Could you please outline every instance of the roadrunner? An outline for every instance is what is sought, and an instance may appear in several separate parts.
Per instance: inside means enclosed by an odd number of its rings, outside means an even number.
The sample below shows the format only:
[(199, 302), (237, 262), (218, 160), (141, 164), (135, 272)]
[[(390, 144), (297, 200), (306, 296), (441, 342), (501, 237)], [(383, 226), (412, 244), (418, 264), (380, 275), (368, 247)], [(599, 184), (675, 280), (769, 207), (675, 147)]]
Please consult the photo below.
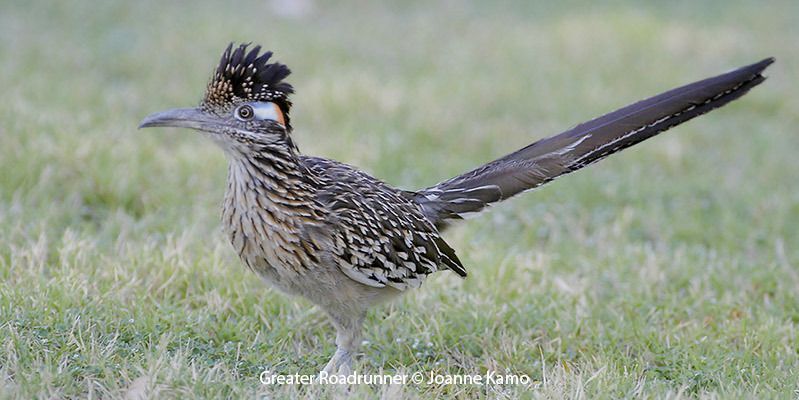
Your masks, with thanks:
[(284, 80), (291, 72), (284, 64), (269, 62), (272, 52), (260, 52), (260, 46), (231, 45), (224, 51), (199, 107), (164, 111), (147, 116), (139, 127), (183, 127), (201, 131), (225, 151), (228, 161), (228, 177), (223, 209), (223, 223), (232, 244), (246, 266), (284, 293), (305, 296), (328, 314), (336, 330), (336, 351), (323, 370), (332, 373), (349, 373), (367, 309), (422, 284), (427, 276), (439, 270), (450, 270), (464, 278), (468, 273), (454, 251), (440, 235), (451, 222), (593, 163), (738, 98), (763, 81), (762, 71), (775, 60), (771, 58), (720, 75), (683, 86), (625, 107), (551, 137), (546, 138), (475, 169), (423, 190), (400, 190), (352, 166), (324, 158), (301, 155), (295, 142), (290, 117), (292, 86)]

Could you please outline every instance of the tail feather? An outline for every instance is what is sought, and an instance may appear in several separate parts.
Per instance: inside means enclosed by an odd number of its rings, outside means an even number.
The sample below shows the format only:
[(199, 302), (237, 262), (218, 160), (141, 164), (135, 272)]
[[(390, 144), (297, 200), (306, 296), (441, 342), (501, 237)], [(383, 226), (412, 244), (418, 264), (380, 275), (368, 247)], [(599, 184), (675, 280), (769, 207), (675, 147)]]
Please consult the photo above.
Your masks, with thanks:
[(766, 79), (760, 73), (773, 62), (774, 58), (768, 58), (756, 63), (710, 78), (689, 84), (638, 102), (582, 124), (560, 134), (540, 140), (517, 151), (470, 171), (413, 194), (413, 198), (422, 206), (427, 217), (440, 228), (444, 228), (450, 220), (460, 219), (471, 213), (479, 212), (492, 203), (504, 200), (521, 192), (536, 188), (560, 176), (577, 170), (698, 116), (720, 107), (740, 97)]

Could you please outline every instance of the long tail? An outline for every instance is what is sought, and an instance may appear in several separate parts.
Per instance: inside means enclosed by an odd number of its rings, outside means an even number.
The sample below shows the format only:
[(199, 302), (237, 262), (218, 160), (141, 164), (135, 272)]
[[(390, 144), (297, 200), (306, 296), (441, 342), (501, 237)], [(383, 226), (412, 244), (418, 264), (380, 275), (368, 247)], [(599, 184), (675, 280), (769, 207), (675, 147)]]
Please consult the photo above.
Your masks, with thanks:
[(490, 204), (504, 200), (521, 192), (536, 188), (560, 176), (577, 170), (656, 135), (670, 128), (722, 106), (742, 96), (765, 79), (760, 73), (773, 62), (775, 58), (768, 58), (756, 63), (710, 78), (686, 85), (638, 102), (579, 125), (563, 133), (540, 140), (517, 151), (465, 173), (410, 195), (422, 206), (427, 217), (442, 230), (452, 220), (461, 219), (468, 214), (478, 212)]

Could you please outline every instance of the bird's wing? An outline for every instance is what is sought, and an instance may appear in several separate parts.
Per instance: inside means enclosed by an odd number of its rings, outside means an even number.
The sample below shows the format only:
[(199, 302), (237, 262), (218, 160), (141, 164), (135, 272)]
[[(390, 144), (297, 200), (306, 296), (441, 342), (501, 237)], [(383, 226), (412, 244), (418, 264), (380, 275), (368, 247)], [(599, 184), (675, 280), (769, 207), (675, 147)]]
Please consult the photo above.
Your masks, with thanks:
[(374, 287), (390, 286), (402, 290), (408, 287), (418, 287), (426, 276), (442, 268), (450, 269), (465, 277), (466, 272), (454, 251), (440, 236), (437, 230), (424, 216), (418, 204), (404, 197), (395, 189), (361, 171), (342, 163), (315, 157), (304, 157), (303, 162), (322, 183), (323, 188), (316, 198), (329, 209), (336, 221), (330, 225), (336, 229), (333, 247), (338, 266), (347, 276), (356, 281)]

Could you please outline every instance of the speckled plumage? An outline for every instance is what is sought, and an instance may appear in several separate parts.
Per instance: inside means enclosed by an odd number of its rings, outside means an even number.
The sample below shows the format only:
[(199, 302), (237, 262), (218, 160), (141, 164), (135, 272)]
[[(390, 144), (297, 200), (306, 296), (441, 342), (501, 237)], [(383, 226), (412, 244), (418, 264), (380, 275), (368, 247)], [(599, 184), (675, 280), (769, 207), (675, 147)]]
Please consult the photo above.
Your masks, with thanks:
[(390, 286), (402, 290), (408, 287), (418, 287), (426, 276), (441, 269), (450, 269), (465, 278), (466, 272), (454, 251), (441, 237), (438, 231), (425, 216), (420, 205), (400, 191), (351, 166), (322, 158), (310, 157), (300, 157), (301, 162), (319, 182), (316, 198), (329, 212), (330, 222), (336, 227), (335, 244), (336, 262), (340, 269), (349, 277), (361, 283), (376, 287)]
[(411, 191), (397, 189), (351, 166), (327, 159), (301, 155), (293, 139), (289, 115), (292, 86), (282, 80), (291, 73), (285, 65), (270, 62), (271, 52), (260, 53), (260, 47), (230, 46), (225, 50), (198, 109), (171, 110), (146, 117), (141, 126), (180, 126), (203, 131), (225, 150), (229, 161), (228, 184), (223, 207), (223, 224), (237, 253), (247, 266), (283, 292), (309, 298), (329, 315), (337, 331), (337, 351), (324, 370), (329, 372), (349, 370), (367, 309), (408, 289), (419, 287), (428, 275), (446, 268), (465, 278), (467, 272), (453, 250), (440, 235), (450, 222), (585, 166), (740, 97), (765, 79), (760, 73), (774, 60), (767, 60), (673, 90), (623, 108), (552, 137), (543, 139), (504, 157), (426, 189)]
[[(434, 225), (426, 218), (420, 205), (400, 191), (348, 165), (321, 158), (300, 155), (293, 145), (253, 143), (260, 151), (235, 154), (230, 163), (228, 189), (223, 209), (223, 220), (235, 249), (250, 268), (266, 276), (284, 274), (272, 281), (286, 282), (285, 274), (303, 274), (324, 261), (335, 266), (351, 279), (365, 285), (378, 288), (388, 286), (401, 290), (411, 287), (419, 287), (426, 276), (441, 269), (451, 269), (466, 277), (466, 272), (454, 251), (441, 237)], [(281, 80), (291, 72), (283, 64), (268, 63), (271, 53), (258, 54), (259, 46), (247, 52), (246, 46), (229, 46), (224, 53), (204, 96), (202, 107), (210, 112), (223, 114), (236, 105), (250, 101), (279, 102), (287, 116), (290, 103), (287, 96), (294, 88)], [(291, 144), (290, 132), (285, 132), (285, 140)]]

